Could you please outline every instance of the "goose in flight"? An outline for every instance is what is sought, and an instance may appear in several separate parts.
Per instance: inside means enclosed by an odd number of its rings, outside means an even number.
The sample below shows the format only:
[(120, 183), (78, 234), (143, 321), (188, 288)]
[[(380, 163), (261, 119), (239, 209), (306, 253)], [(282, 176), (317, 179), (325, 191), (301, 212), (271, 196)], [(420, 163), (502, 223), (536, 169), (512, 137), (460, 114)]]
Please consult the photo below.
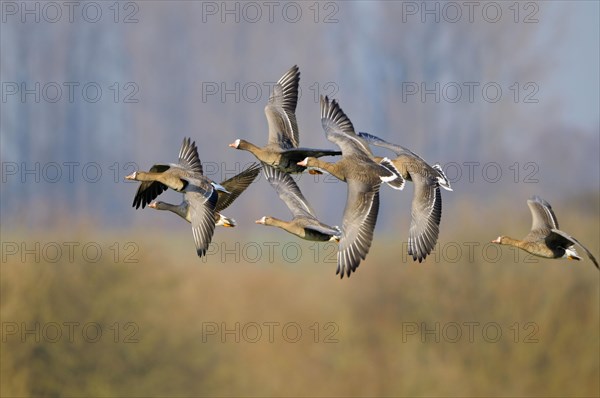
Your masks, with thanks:
[[(237, 224), (235, 220), (220, 213), (233, 203), (242, 192), (253, 182), (260, 172), (261, 168), (260, 165), (254, 164), (237, 175), (220, 183), (228, 192), (222, 191), (218, 191), (218, 196), (214, 214), (216, 226), (235, 227)], [(191, 223), (191, 208), (188, 201), (185, 199), (178, 205), (176, 205), (160, 201), (154, 201), (147, 206), (157, 210), (168, 210), (178, 215), (187, 221)]]
[(343, 111), (336, 100), (330, 101), (328, 97), (321, 97), (320, 104), (322, 125), (327, 139), (340, 147), (342, 154), (341, 159), (336, 163), (329, 163), (313, 157), (308, 157), (299, 163), (302, 166), (326, 172), (347, 183), (347, 198), (343, 217), (342, 230), (337, 257), (337, 267), (336, 274), (340, 274), (341, 279), (345, 275), (349, 277), (366, 257), (371, 245), (379, 208), (379, 191), (381, 183), (385, 182), (397, 188), (404, 184), (404, 180), (389, 159), (385, 158), (380, 162), (376, 162), (367, 142), (356, 134), (351, 121)]
[(299, 131), (295, 113), (297, 104), (300, 74), (298, 66), (293, 66), (282, 76), (274, 87), (264, 111), (267, 119), (269, 131), (267, 145), (259, 147), (243, 139), (237, 139), (228, 146), (236, 149), (249, 151), (264, 164), (272, 166), (289, 173), (302, 173), (306, 168), (297, 163), (307, 157), (315, 157), (341, 155), (341, 152), (332, 150), (305, 148), (299, 147)]
[(491, 242), (494, 243), (513, 246), (521, 249), (531, 254), (541, 257), (554, 259), (561, 258), (565, 258), (573, 260), (582, 260), (575, 249), (575, 245), (579, 246), (583, 250), (598, 269), (600, 269), (597, 261), (589, 250), (580, 243), (577, 239), (562, 231), (559, 228), (557, 219), (549, 203), (537, 196), (533, 196), (527, 202), (532, 215), (532, 225), (531, 230), (527, 236), (521, 240), (515, 239), (505, 236), (500, 236)]
[(255, 222), (259, 224), (273, 226), (280, 228), (303, 239), (314, 241), (334, 241), (339, 242), (341, 233), (339, 227), (332, 227), (321, 222), (316, 217), (313, 210), (305, 198), (291, 175), (268, 165), (263, 167), (266, 178), (275, 190), (280, 198), (286, 205), (294, 217), (291, 221), (286, 221), (269, 216), (265, 216)]
[(228, 192), (225, 188), (203, 175), (202, 165), (199, 159), (195, 142), (190, 142), (190, 138), (185, 138), (181, 147), (177, 164), (154, 164), (148, 172), (136, 171), (124, 178), (131, 180), (142, 181), (133, 200), (133, 207), (138, 208), (143, 208), (168, 188), (183, 193), (185, 201), (189, 204), (189, 210), (193, 236), (198, 256), (204, 256), (213, 236), (215, 225), (215, 209), (218, 198), (218, 191)]
[[(393, 144), (373, 135), (362, 132), (357, 134), (371, 145), (383, 147), (390, 150), (396, 154), (396, 158), (391, 160), (405, 181), (412, 181), (415, 186), (411, 211), (411, 224), (409, 229), (408, 254), (412, 256), (414, 260), (423, 261), (431, 252), (437, 243), (442, 211), (442, 202), (440, 187), (452, 191), (449, 181), (438, 164), (431, 166), (422, 158), (410, 150), (399, 145)], [(375, 156), (376, 161), (382, 159)]]

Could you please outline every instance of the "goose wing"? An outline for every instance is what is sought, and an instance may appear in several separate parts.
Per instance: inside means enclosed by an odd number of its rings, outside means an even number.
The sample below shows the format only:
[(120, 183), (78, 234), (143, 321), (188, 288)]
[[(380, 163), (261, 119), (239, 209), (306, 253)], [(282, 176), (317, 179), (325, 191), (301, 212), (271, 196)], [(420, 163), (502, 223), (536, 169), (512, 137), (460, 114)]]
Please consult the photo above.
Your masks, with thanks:
[(287, 173), (266, 164), (263, 164), (263, 168), (265, 176), (280, 198), (286, 205), (294, 217), (303, 216), (315, 219), (314, 211), (303, 195), (293, 178)]
[(356, 135), (352, 122), (343, 111), (336, 100), (330, 101), (328, 97), (321, 96), (320, 101), (321, 118), (322, 126), (325, 132), (327, 139), (339, 146), (344, 157), (353, 154), (357, 154), (372, 158), (372, 153), (366, 141)]
[(527, 202), (529, 208), (532, 216), (532, 226), (530, 232), (524, 239), (526, 241), (536, 241), (549, 235), (552, 229), (558, 229), (558, 223), (553, 211), (549, 203), (537, 196), (532, 196)]
[(268, 145), (276, 145), (284, 149), (294, 148), (299, 145), (299, 134), (295, 112), (297, 104), (300, 74), (298, 66), (293, 66), (282, 76), (274, 87), (268, 102), (265, 108), (265, 114), (268, 122), (269, 130)]
[(313, 230), (323, 234), (328, 235), (339, 237), (341, 233), (339, 229), (336, 229), (323, 224), (319, 222), (320, 223), (309, 224), (311, 225), (306, 225), (304, 228)]
[(333, 150), (324, 149), (302, 148), (290, 148), (292, 149), (285, 150), (281, 152), (284, 156), (288, 157), (292, 162), (297, 162), (301, 161), (307, 157), (314, 157), (316, 158), (324, 156), (337, 156), (342, 154), (342, 152)]
[(549, 239), (554, 242), (558, 242), (556, 238), (560, 237), (558, 240), (563, 239), (569, 244), (562, 246), (565, 248), (572, 245), (577, 245), (582, 248), (590, 259), (599, 270), (600, 267), (597, 261), (590, 251), (577, 240), (573, 237), (562, 231), (557, 229), (552, 229), (552, 232), (548, 238)]
[[(135, 195), (132, 206), (137, 209), (141, 206), (143, 210), (146, 205), (150, 203), (163, 192), (169, 188), (166, 185), (160, 182), (156, 181), (144, 181), (141, 182)], [(154, 173), (160, 173), (164, 172), (172, 166), (162, 164), (158, 164), (152, 166), (149, 172)]]
[(212, 239), (215, 227), (215, 208), (218, 198), (217, 190), (211, 189), (204, 194), (193, 191), (189, 191), (185, 193), (185, 199), (189, 205), (189, 212), (193, 236), (197, 253), (199, 257), (203, 256), (206, 252)]
[(532, 216), (532, 226), (531, 230), (548, 229), (558, 229), (559, 227), (557, 219), (549, 203), (537, 196), (534, 196), (528, 200), (527, 203), (530, 209)]
[(203, 170), (201, 162), (199, 158), (197, 148), (195, 142), (191, 142), (190, 138), (184, 138), (179, 154), (178, 159), (178, 164), (186, 170), (196, 173), (203, 174)]
[(225, 181), (221, 182), (221, 184), (229, 193), (218, 191), (218, 199), (215, 210), (220, 212), (232, 204), (237, 198), (256, 178), (259, 174), (261, 169), (260, 165), (253, 163), (250, 167), (233, 177)]
[(412, 204), (411, 213), (412, 218), (409, 231), (408, 254), (420, 262), (425, 259), (427, 255), (431, 253), (438, 239), (442, 208), (442, 203), (440, 189), (438, 185), (431, 179), (419, 174), (413, 174), (412, 178), (415, 188)]
[(405, 148), (395, 144), (390, 143), (374, 135), (364, 132), (359, 132), (358, 135), (360, 137), (371, 145), (382, 147), (390, 150), (397, 155), (401, 154)]
[(348, 180), (348, 196), (343, 218), (342, 233), (337, 256), (338, 264), (336, 272), (341, 278), (345, 274), (349, 277), (351, 273), (355, 271), (362, 259), (365, 259), (371, 245), (379, 207), (379, 185), (373, 186), (368, 185), (355, 180)]

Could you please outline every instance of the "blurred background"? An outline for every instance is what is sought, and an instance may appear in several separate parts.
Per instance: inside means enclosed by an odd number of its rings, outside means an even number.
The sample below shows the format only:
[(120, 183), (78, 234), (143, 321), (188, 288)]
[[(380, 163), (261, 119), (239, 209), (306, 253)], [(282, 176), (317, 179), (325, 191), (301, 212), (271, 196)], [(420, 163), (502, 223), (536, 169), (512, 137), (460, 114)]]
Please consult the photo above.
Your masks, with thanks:
[[(2, 169), (0, 303), (1, 330), (0, 389), (1, 396), (348, 396), (371, 395), (400, 396), (598, 396), (600, 392), (600, 274), (586, 257), (581, 262), (544, 260), (488, 243), (500, 234), (523, 238), (532, 222), (526, 199), (536, 193), (551, 203), (563, 228), (600, 256), (599, 3), (586, 1), (520, 2), (203, 2), (199, 1), (105, 2), (1, 2), (0, 29), (0, 152)], [(218, 182), (231, 177), (254, 161), (251, 155), (226, 146), (239, 137), (263, 146), (268, 136), (264, 108), (274, 82), (295, 63), (301, 68), (301, 94), (297, 111), (302, 146), (334, 148), (320, 128), (318, 95), (336, 97), (358, 131), (366, 131), (409, 148), (433, 164), (441, 163), (455, 191), (444, 191), (441, 231), (437, 249), (420, 265), (406, 255), (412, 186), (399, 193), (383, 186), (380, 213), (370, 254), (351, 278), (340, 281), (335, 275), (335, 245), (302, 241), (282, 231), (253, 224), (265, 214), (289, 220), (289, 211), (261, 176), (225, 213), (239, 222), (235, 229), (217, 228), (208, 256), (197, 259), (189, 225), (171, 214), (130, 207), (138, 184), (123, 181), (125, 175), (156, 163), (175, 161), (184, 136), (196, 140), (206, 174)], [(340, 225), (347, 187), (330, 177), (301, 175), (298, 183), (324, 223)], [(166, 191), (161, 199), (178, 204), (181, 195)]]

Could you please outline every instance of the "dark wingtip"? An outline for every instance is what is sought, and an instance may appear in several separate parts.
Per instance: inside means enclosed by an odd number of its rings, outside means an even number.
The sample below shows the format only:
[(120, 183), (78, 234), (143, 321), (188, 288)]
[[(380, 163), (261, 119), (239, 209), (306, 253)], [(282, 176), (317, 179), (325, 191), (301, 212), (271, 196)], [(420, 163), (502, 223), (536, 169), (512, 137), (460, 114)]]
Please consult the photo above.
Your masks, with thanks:
[(133, 202), (132, 205), (135, 209), (139, 209), (140, 205), (140, 201), (139, 198), (135, 197)]

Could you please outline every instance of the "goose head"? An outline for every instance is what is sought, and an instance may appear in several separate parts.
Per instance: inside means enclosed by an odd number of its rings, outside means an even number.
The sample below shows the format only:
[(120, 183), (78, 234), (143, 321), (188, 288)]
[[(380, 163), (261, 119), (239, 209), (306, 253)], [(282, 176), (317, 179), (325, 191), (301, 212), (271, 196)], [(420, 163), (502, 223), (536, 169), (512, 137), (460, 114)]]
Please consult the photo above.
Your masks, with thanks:
[(309, 157), (306, 157), (306, 158), (299, 162), (297, 162), (297, 165), (304, 166), (302, 167), (307, 167), (308, 165)]
[(502, 244), (504, 244), (505, 238), (505, 236), (500, 236), (495, 239), (491, 241), (491, 243)]
[(164, 202), (160, 201), (152, 201), (148, 206), (149, 208), (158, 209), (156, 210), (161, 210), (165, 209)]
[(264, 216), (258, 220), (255, 221), (256, 225), (257, 224), (267, 225), (270, 222), (271, 218), (271, 217)]
[(305, 159), (299, 162), (297, 162), (297, 165), (302, 166), (306, 168), (309, 174), (323, 174), (323, 170), (319, 167), (319, 161), (317, 158), (311, 157), (306, 157)]
[(236, 139), (233, 143), (229, 144), (229, 147), (236, 148), (234, 149), (239, 149), (240, 144), (242, 140), (238, 139)]

